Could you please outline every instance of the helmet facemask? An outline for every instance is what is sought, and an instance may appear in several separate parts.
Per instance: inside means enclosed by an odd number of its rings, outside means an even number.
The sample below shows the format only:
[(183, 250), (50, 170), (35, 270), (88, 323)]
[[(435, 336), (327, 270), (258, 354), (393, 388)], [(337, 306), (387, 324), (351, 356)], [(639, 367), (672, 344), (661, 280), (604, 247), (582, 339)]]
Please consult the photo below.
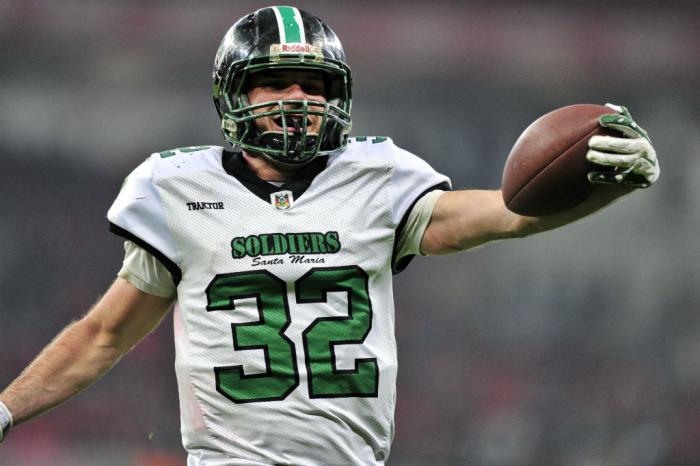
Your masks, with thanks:
[[(276, 162), (288, 165), (298, 165), (306, 163), (318, 155), (326, 155), (345, 147), (351, 127), (349, 85), (350, 75), (348, 67), (332, 63), (315, 62), (302, 54), (296, 54), (283, 62), (271, 63), (269, 59), (249, 61), (245, 66), (233, 66), (223, 81), (218, 106), (222, 119), (222, 130), (227, 140), (248, 152), (265, 155)], [(251, 74), (275, 71), (311, 69), (322, 72), (324, 77), (326, 102), (306, 99), (280, 100), (250, 104), (247, 93), (251, 87)], [(274, 120), (276, 128), (265, 128), (261, 121), (266, 118)], [(310, 126), (311, 121), (320, 123), (315, 125)]]

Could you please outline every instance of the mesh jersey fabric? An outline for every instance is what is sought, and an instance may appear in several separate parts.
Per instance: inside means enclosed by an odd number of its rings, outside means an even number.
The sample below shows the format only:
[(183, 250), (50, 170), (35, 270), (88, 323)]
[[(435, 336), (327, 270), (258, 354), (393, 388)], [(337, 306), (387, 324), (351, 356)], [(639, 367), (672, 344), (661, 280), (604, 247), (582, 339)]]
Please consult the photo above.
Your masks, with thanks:
[[(141, 291), (165, 298), (176, 298), (176, 288), (170, 273), (161, 262), (150, 253), (132, 241), (126, 240), (124, 244), (125, 254), (123, 265), (117, 275), (128, 281)], [(434, 190), (421, 197), (409, 214), (405, 229), (399, 240), (396, 257), (400, 259), (407, 255), (423, 255), (420, 249), (421, 240), (429, 222), (434, 208), (437, 201), (444, 191), (440, 190)]]
[(183, 443), (188, 453), (188, 465), (247, 464), (383, 464), (388, 456), (393, 434), (396, 370), (392, 276), (396, 231), (417, 199), (432, 188), (450, 182), (419, 158), (395, 146), (392, 141), (354, 140), (343, 152), (330, 156), (326, 167), (291, 206), (259, 198), (222, 168), (222, 147), (209, 147), (194, 151), (170, 151), (166, 157), (154, 154), (128, 177), (108, 216), (114, 231), (149, 251), (165, 264), (178, 287), (174, 316), (176, 359)]

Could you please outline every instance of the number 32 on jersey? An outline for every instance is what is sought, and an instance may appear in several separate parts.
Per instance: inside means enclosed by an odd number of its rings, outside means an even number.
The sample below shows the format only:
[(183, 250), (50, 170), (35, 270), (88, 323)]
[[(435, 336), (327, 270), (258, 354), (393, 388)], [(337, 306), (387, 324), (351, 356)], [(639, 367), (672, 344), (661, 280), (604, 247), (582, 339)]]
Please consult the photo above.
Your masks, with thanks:
[[(208, 304), (207, 311), (235, 310), (235, 299), (256, 298), (259, 317), (258, 321), (232, 324), (233, 344), (235, 350), (262, 349), (265, 355), (266, 373), (245, 375), (241, 365), (214, 367), (217, 391), (236, 403), (283, 400), (300, 384), (295, 345), (284, 333), (291, 321), (285, 282), (266, 270), (242, 272), (216, 275), (206, 289)], [(371, 330), (372, 322), (372, 308), (368, 290), (368, 274), (358, 266), (313, 268), (295, 282), (296, 301), (300, 304), (327, 302), (327, 292), (347, 292), (348, 316), (317, 318), (303, 331), (302, 335), (310, 398), (357, 397), (376, 397), (379, 373), (376, 358), (356, 359), (354, 369), (341, 370), (336, 367), (335, 345), (363, 343)]]

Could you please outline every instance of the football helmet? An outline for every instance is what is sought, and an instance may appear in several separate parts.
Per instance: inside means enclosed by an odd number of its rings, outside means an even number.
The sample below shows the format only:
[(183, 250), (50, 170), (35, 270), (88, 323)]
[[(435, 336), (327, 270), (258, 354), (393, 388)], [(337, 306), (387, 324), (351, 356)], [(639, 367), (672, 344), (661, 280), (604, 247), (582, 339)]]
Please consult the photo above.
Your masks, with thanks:
[[(232, 144), (252, 153), (262, 154), (277, 162), (289, 165), (300, 165), (308, 162), (318, 155), (330, 154), (345, 147), (351, 127), (351, 74), (342, 45), (333, 30), (316, 16), (293, 7), (275, 6), (260, 9), (241, 18), (226, 33), (217, 51), (213, 72), (213, 99), (220, 117), (223, 136)], [(326, 102), (307, 100), (281, 100), (250, 105), (247, 94), (253, 74), (270, 70), (319, 70), (324, 78)], [(321, 124), (318, 133), (306, 132), (309, 115), (319, 116)], [(268, 116), (279, 122), (280, 130), (263, 129), (258, 120)]]

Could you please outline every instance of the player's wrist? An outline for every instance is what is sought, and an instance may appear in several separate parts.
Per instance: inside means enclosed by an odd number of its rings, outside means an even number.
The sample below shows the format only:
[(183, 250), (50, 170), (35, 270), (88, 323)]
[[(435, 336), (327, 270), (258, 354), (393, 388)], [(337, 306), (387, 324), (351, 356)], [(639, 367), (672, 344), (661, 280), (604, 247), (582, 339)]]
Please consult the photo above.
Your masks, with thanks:
[(13, 425), (13, 418), (12, 414), (4, 403), (0, 400), (0, 442), (2, 442), (7, 435), (9, 431)]

